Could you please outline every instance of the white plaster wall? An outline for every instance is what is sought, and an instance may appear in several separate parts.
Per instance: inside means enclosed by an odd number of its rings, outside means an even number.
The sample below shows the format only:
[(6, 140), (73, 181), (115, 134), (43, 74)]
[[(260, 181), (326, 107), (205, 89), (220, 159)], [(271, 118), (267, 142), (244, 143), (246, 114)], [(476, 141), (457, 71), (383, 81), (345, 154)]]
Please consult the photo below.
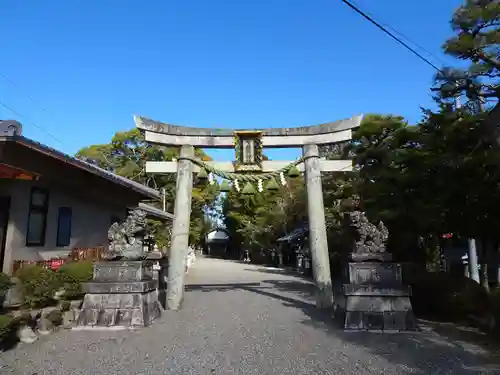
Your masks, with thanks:
[[(113, 215), (123, 220), (126, 214), (126, 208), (94, 201), (80, 197), (70, 191), (54, 187), (47, 187), (44, 183), (27, 181), (8, 181), (9, 187), (0, 188), (0, 193), (5, 195), (9, 190), (11, 198), (11, 204), (9, 222), (6, 238), (6, 247), (3, 271), (7, 273), (11, 273), (13, 260), (43, 260), (55, 257), (65, 257), (73, 247), (94, 247), (108, 245), (107, 232)], [(45, 242), (44, 247), (29, 247), (25, 245), (28, 220), (31, 186), (47, 188), (49, 193), (49, 198)], [(72, 224), (70, 245), (66, 247), (56, 247), (58, 215), (58, 207), (70, 207), (72, 211)], [(0, 186), (5, 184), (0, 181)]]

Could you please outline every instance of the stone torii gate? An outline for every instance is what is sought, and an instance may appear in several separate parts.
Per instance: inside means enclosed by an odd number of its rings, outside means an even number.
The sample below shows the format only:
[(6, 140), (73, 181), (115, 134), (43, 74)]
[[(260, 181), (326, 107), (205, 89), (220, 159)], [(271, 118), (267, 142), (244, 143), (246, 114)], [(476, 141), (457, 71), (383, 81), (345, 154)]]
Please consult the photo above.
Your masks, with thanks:
[(188, 247), (193, 179), (193, 172), (198, 172), (201, 168), (191, 161), (195, 158), (194, 147), (205, 148), (235, 148), (235, 135), (242, 143), (238, 146), (241, 151), (240, 164), (229, 162), (204, 162), (208, 165), (224, 172), (237, 172), (241, 171), (266, 172), (278, 171), (291, 163), (286, 161), (259, 161), (257, 166), (254, 159), (259, 150), (254, 147), (258, 143), (260, 148), (294, 148), (301, 147), (303, 151), (303, 162), (296, 167), (301, 171), (305, 171), (309, 222), (309, 238), (314, 277), (317, 286), (316, 297), (316, 308), (332, 308), (333, 299), (322, 188), (321, 172), (342, 171), (352, 171), (352, 160), (326, 160), (319, 157), (319, 145), (332, 144), (348, 141), (352, 138), (352, 130), (359, 127), (362, 119), (362, 115), (343, 120), (319, 125), (293, 128), (274, 128), (254, 130), (213, 129), (178, 126), (155, 121), (142, 117), (134, 116), (136, 126), (144, 132), (146, 141), (167, 146), (180, 146), (180, 156), (178, 161), (164, 162), (146, 161), (146, 173), (177, 173), (176, 193), (168, 274), (166, 307), (173, 310), (180, 308), (183, 299), (184, 287), (184, 263)]

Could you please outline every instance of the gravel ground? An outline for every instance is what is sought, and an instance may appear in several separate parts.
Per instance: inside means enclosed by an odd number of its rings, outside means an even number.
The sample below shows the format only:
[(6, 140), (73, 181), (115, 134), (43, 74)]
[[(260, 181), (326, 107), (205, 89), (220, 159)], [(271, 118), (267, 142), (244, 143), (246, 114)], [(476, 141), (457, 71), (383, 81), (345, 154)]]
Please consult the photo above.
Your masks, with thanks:
[(139, 374), (344, 374), (500, 374), (500, 368), (488, 363), (487, 352), (473, 345), (449, 340), (433, 332), (422, 332), (414, 334), (395, 334), (345, 333), (332, 324), (330, 317), (315, 310), (311, 296), (311, 284), (301, 278), (283, 274), (278, 270), (221, 260), (198, 258), (188, 277), (188, 286), (183, 309), (177, 312), (167, 311), (151, 327), (133, 331), (61, 331), (41, 339), (34, 344), (21, 346), (0, 355), (0, 374), (120, 375)]

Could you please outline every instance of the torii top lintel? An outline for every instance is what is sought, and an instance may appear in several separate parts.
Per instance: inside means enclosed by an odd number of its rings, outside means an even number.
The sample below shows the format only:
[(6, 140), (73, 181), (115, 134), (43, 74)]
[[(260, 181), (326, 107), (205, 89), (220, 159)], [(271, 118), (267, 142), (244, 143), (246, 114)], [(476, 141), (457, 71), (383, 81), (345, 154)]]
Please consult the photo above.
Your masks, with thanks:
[(318, 125), (290, 128), (244, 129), (220, 129), (187, 127), (163, 123), (139, 116), (134, 116), (135, 123), (138, 128), (145, 132), (145, 138), (149, 142), (172, 146), (190, 145), (205, 148), (233, 148), (235, 131), (250, 131), (261, 132), (263, 147), (298, 147), (307, 144), (331, 144), (351, 140), (352, 130), (359, 127), (364, 115), (359, 115), (351, 118)]

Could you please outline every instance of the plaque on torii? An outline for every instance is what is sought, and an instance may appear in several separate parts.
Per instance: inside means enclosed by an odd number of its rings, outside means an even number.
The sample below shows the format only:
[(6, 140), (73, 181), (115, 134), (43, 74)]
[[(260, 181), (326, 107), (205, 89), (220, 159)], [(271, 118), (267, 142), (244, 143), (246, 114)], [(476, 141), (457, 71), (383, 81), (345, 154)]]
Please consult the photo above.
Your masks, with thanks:
[(307, 192), (309, 223), (309, 242), (313, 266), (313, 274), (316, 284), (316, 307), (321, 308), (332, 308), (333, 298), (322, 190), (321, 172), (348, 171), (352, 170), (352, 160), (327, 160), (319, 157), (319, 146), (339, 143), (351, 140), (352, 130), (359, 128), (363, 115), (347, 119), (319, 125), (290, 128), (275, 128), (251, 130), (216, 129), (179, 126), (156, 121), (135, 115), (136, 126), (145, 133), (145, 141), (166, 146), (177, 146), (181, 148), (179, 161), (146, 161), (146, 173), (177, 173), (177, 179), (171, 247), (169, 263), (166, 306), (170, 309), (179, 309), (183, 298), (184, 286), (184, 260), (188, 249), (188, 245), (193, 179), (193, 172), (198, 172), (201, 168), (189, 160), (194, 158), (194, 147), (205, 148), (235, 148), (237, 160), (224, 162), (203, 161), (213, 168), (225, 172), (271, 172), (279, 170), (289, 165), (293, 161), (273, 161), (263, 160), (262, 148), (303, 148), (304, 162), (296, 166), (305, 173)]

